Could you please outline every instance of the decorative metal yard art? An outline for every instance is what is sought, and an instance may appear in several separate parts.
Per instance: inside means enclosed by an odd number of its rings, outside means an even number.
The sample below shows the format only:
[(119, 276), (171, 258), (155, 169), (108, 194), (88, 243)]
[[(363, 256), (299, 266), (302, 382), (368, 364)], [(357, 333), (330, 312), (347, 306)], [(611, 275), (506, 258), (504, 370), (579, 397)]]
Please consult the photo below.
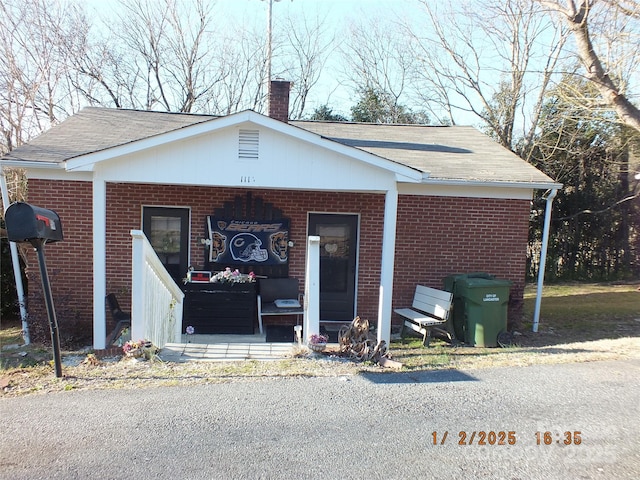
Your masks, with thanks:
[(15, 202), (8, 207), (5, 213), (5, 221), (9, 240), (18, 243), (30, 243), (37, 252), (43, 289), (50, 327), (53, 350), (53, 355), (56, 377), (62, 377), (60, 347), (58, 327), (49, 281), (44, 253), (44, 246), (47, 242), (51, 243), (63, 240), (62, 226), (58, 214), (52, 211), (22, 202)]

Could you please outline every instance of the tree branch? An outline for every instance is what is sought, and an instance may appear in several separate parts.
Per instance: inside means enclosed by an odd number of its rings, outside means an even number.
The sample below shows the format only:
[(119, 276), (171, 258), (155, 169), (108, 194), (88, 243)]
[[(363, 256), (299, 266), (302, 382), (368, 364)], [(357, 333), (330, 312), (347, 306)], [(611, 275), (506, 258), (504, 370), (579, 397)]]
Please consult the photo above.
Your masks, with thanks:
[[(586, 77), (596, 85), (601, 96), (614, 110), (622, 122), (640, 132), (640, 111), (620, 90), (606, 72), (600, 59), (594, 48), (589, 31), (588, 20), (593, 4), (593, 0), (582, 0), (577, 8), (573, 0), (568, 0), (569, 8), (563, 8), (559, 2), (541, 1), (542, 4), (562, 15), (568, 27), (573, 34), (577, 45), (577, 53), (586, 72)], [(620, 2), (610, 1), (609, 4), (614, 6)]]

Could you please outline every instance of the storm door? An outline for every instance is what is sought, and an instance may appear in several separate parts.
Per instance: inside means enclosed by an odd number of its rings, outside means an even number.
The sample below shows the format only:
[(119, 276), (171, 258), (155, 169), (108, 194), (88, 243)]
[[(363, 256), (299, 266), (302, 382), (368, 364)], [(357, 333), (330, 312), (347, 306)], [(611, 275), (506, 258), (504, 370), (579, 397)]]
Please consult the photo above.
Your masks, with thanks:
[(188, 265), (189, 243), (189, 208), (143, 207), (143, 231), (168, 272), (177, 283), (181, 285), (181, 279), (186, 276)]
[(309, 214), (308, 234), (320, 236), (320, 321), (353, 321), (355, 306), (355, 299), (358, 215), (320, 214)]

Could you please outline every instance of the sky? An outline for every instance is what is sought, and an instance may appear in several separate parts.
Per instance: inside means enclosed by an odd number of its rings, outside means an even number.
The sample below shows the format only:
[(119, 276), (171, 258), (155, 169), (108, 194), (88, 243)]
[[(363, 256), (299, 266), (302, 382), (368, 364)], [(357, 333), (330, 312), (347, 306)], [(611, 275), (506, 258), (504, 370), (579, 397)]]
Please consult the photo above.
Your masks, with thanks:
[[(337, 32), (344, 32), (350, 22), (365, 22), (370, 18), (378, 19), (382, 22), (392, 20), (396, 18), (409, 19), (416, 22), (422, 29), (421, 17), (424, 13), (424, 9), (419, 0), (209, 0), (213, 5), (213, 12), (225, 17), (222, 22), (215, 20), (216, 28), (227, 25), (241, 25), (251, 29), (267, 29), (267, 13), (271, 1), (273, 18), (273, 37), (283, 36), (283, 32), (278, 30), (286, 18), (304, 16), (309, 19), (318, 16), (327, 18), (323, 24)], [(348, 117), (352, 116), (350, 110), (355, 103), (353, 86), (340, 83), (344, 75), (338, 75), (345, 66), (340, 56), (336, 51), (330, 58), (323, 71), (319, 84), (313, 87), (307, 99), (307, 107), (304, 112), (308, 115), (316, 108), (326, 104), (333, 112)], [(505, 72), (499, 70), (500, 61), (492, 62), (491, 55), (494, 53), (489, 42), (480, 54), (484, 56), (481, 74), (481, 83), (497, 85)], [(119, 7), (118, 0), (79, 0), (98, 13), (111, 12)], [(456, 123), (479, 126), (480, 122), (476, 115), (459, 110), (455, 111)], [(464, 5), (474, 7), (482, 3), (477, 0), (453, 0), (455, 5)], [(482, 45), (486, 38), (466, 38), (474, 43)], [(410, 108), (414, 107), (410, 101), (401, 97), (400, 103)], [(440, 6), (447, 3), (441, 0), (429, 0), (431, 5)], [(530, 64), (529, 69), (542, 70), (544, 67), (536, 68)], [(535, 98), (535, 90), (529, 94), (531, 99)], [(191, 0), (176, 0), (180, 2), (187, 2)], [(429, 33), (423, 29), (420, 33)], [(455, 98), (455, 93), (448, 93)]]
[[(416, 0), (272, 0), (273, 36), (277, 35), (278, 18), (295, 17), (300, 16), (326, 18), (326, 25), (339, 31), (351, 21), (374, 17), (379, 18), (389, 17), (392, 12), (402, 15), (409, 15), (420, 6)], [(308, 98), (309, 112), (314, 108), (326, 104), (336, 113), (350, 117), (350, 107), (354, 105), (353, 92), (348, 86), (339, 84), (330, 60), (318, 84), (312, 90)], [(214, 11), (223, 12), (228, 18), (229, 23), (238, 23), (249, 26), (263, 26), (266, 32), (269, 0), (214, 0)], [(90, 11), (94, 10), (99, 14), (118, 9), (118, 2), (114, 0), (84, 0)], [(339, 60), (335, 55), (334, 61)]]
[[(365, 17), (383, 17), (391, 12), (400, 12), (417, 8), (417, 0), (272, 0), (272, 16), (274, 27), (273, 35), (276, 35), (277, 17), (296, 16), (303, 14), (312, 17), (317, 15), (321, 18), (326, 16), (327, 24), (339, 31), (344, 26), (352, 20), (356, 20)], [(347, 87), (337, 84), (330, 63), (318, 85), (313, 89), (308, 100), (311, 105), (320, 106), (325, 104), (332, 108), (334, 112), (350, 117), (350, 107), (354, 104), (353, 97), (353, 91)], [(257, 22), (263, 22), (267, 29), (267, 15), (269, 0), (217, 0), (217, 5), (235, 17), (248, 23)]]

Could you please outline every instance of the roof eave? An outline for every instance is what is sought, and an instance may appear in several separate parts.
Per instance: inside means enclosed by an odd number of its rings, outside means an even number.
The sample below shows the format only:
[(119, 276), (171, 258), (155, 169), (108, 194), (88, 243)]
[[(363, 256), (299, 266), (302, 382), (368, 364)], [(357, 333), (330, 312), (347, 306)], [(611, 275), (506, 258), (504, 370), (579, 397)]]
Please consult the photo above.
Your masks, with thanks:
[(13, 168), (30, 169), (61, 169), (63, 166), (63, 164), (56, 162), (30, 161), (20, 160), (0, 160), (0, 166), (3, 167)]
[(517, 188), (527, 188), (539, 190), (558, 189), (563, 189), (563, 184), (551, 181), (552, 182), (516, 182), (494, 181), (484, 181), (456, 180), (444, 179), (424, 178), (421, 184), (430, 185), (457, 186), (484, 187)]

